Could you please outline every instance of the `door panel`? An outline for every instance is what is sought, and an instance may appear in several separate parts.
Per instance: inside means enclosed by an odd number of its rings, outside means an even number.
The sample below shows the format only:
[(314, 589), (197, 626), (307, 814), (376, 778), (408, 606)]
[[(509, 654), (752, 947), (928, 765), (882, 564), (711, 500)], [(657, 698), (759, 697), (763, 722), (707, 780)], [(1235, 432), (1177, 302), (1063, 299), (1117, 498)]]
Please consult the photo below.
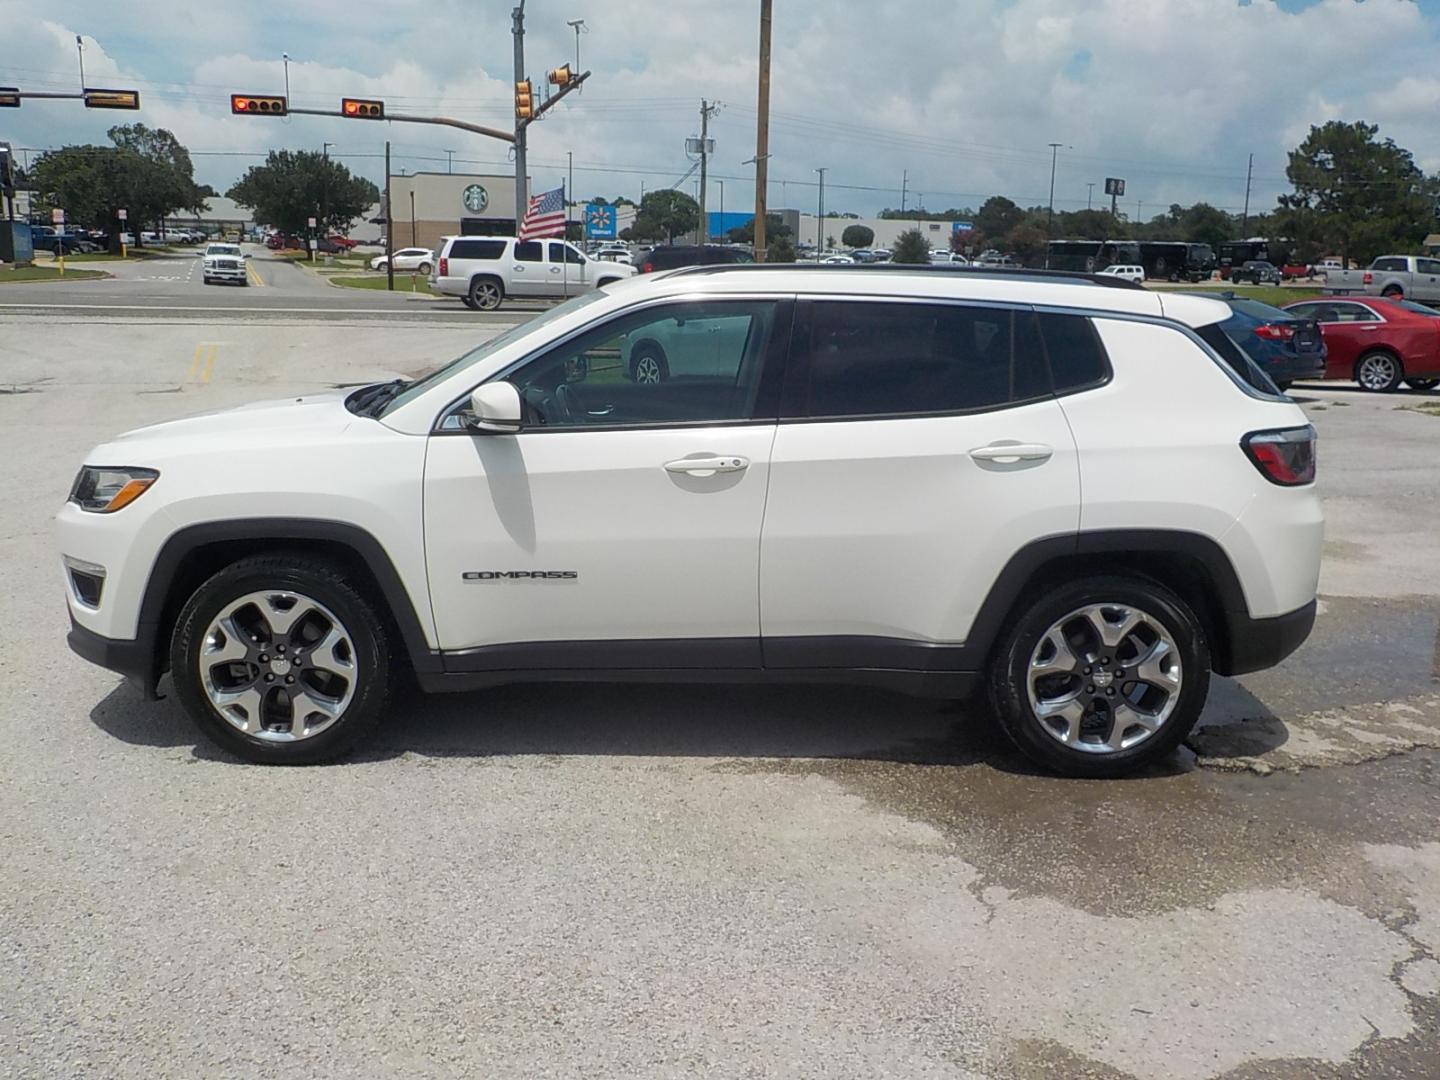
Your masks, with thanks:
[(543, 296), (549, 294), (546, 280), (547, 266), (544, 256), (544, 241), (525, 241), (515, 243), (510, 265), (510, 284), (508, 291), (511, 295), (529, 297)]
[[(425, 530), (432, 599), (440, 645), (449, 651), (503, 643), (670, 638), (758, 639), (758, 542), (774, 425), (613, 431), (548, 431), (510, 435), (439, 435), (431, 437), (426, 467)], [(735, 471), (668, 472), (667, 463), (704, 457), (747, 462)], [(517, 572), (574, 575), (541, 578), (495, 576)]]

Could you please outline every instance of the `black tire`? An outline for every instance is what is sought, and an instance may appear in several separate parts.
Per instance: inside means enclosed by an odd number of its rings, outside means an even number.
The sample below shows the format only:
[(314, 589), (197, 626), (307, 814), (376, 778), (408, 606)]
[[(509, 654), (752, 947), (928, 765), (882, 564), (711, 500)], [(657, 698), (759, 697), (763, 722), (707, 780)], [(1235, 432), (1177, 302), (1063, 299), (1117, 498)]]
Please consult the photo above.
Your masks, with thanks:
[(1396, 355), (1384, 350), (1374, 349), (1361, 355), (1355, 363), (1354, 379), (1363, 389), (1375, 392), (1391, 392), (1398, 388), (1404, 377), (1403, 364)]
[[(240, 560), (214, 574), (189, 598), (175, 624), (170, 651), (171, 674), (178, 700), (205, 737), (229, 752), (248, 761), (265, 764), (310, 765), (339, 759), (372, 733), (385, 713), (390, 684), (390, 647), (384, 621), (363, 595), (366, 585), (356, 581), (340, 565), (307, 556), (263, 555)], [(244, 732), (222, 716), (209, 697), (200, 674), (201, 649), (210, 624), (226, 606), (252, 592), (296, 591), (324, 606), (339, 620), (353, 645), (356, 685), (348, 704), (328, 727), (312, 736), (287, 742), (274, 742)]]
[(662, 347), (654, 341), (646, 340), (636, 344), (631, 352), (628, 375), (632, 382), (644, 385), (652, 385), (666, 381), (669, 377), (668, 359)]
[(417, 266), (417, 273), (422, 276), (428, 277), (432, 268), (430, 262), (423, 262)]
[(1426, 377), (1428, 378), (1407, 378), (1404, 383), (1411, 389), (1419, 391), (1428, 391), (1433, 389), (1440, 384), (1440, 378)]
[[(990, 700), (1003, 730), (1020, 751), (1036, 763), (1061, 775), (1097, 778), (1123, 776), (1172, 753), (1188, 735), (1201, 714), (1208, 692), (1211, 652), (1203, 629), (1190, 608), (1177, 596), (1154, 581), (1140, 577), (1108, 575), (1078, 581), (1034, 595), (1005, 630), (989, 671)], [(1091, 605), (1111, 605), (1138, 608), (1160, 625), (1175, 643), (1181, 669), (1181, 684), (1172, 710), (1153, 733), (1130, 746), (1100, 753), (1069, 747), (1040, 720), (1031, 704), (1028, 681), (1032, 656), (1050, 627), (1071, 613)], [(1102, 719), (1103, 732), (1096, 736), (1082, 725), (1080, 738), (1103, 737), (1111, 725)], [(1124, 663), (1118, 651), (1113, 662)]]
[(461, 300), (464, 305), (472, 310), (479, 310), (477, 306), (467, 293), (467, 294), (461, 297)]
[(1397, 285), (1392, 285), (1386, 287), (1382, 292), (1382, 297), (1389, 299), (1403, 299), (1404, 294), (1403, 288)]
[(501, 305), (505, 296), (503, 283), (499, 279), (492, 276), (478, 276), (471, 280), (468, 295), (473, 309), (481, 311), (496, 311)]

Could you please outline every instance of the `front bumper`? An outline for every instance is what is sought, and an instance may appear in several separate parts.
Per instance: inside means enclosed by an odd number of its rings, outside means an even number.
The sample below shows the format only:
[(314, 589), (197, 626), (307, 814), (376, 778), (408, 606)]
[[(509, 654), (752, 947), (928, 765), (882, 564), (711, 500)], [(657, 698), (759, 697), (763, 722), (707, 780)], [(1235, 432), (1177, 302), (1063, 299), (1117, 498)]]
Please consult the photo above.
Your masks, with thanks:
[(1226, 612), (1229, 642), (1228, 655), (1215, 657), (1214, 668), (1220, 674), (1230, 676), (1240, 675), (1276, 666), (1299, 648), (1308, 637), (1313, 627), (1317, 611), (1317, 602), (1313, 600), (1301, 608), (1283, 615), (1267, 618), (1252, 618), (1246, 613)]
[(145, 696), (152, 699), (156, 698), (155, 687), (158, 673), (156, 669), (153, 636), (136, 640), (119, 640), (108, 638), (76, 623), (72, 617), (71, 628), (67, 636), (67, 643), (73, 652), (89, 662), (124, 675), (144, 692)]
[(243, 281), (247, 279), (247, 271), (244, 266), (238, 267), (211, 266), (203, 268), (203, 276), (215, 279), (229, 279)]

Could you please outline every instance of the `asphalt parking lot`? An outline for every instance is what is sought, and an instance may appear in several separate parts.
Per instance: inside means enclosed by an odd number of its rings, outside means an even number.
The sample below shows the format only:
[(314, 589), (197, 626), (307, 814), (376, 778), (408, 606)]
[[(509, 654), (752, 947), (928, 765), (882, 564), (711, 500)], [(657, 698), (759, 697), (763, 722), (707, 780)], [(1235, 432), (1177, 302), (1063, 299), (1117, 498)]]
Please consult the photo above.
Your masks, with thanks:
[(1133, 781), (1080, 783), (1038, 775), (1000, 739), (981, 708), (858, 690), (548, 686), (404, 701), (378, 745), (344, 766), (271, 770), (239, 764), (200, 743), (172, 700), (146, 704), (117, 677), (73, 657), (49, 523), (88, 447), (123, 429), (208, 409), (429, 369), (521, 317), (479, 318), (454, 306), (380, 320), (301, 297), (287, 313), (265, 289), (238, 290), (223, 310), (181, 311), (183, 281), (95, 288), (81, 322), (55, 285), (15, 286), (0, 299), (0, 563), (7, 588), (0, 637), (4, 763), (0, 778), (0, 1076), (754, 1076), (1315, 1078), (1432, 1076), (1440, 1070), (1440, 487), (1434, 464), (1440, 417), (1402, 408), (1440, 395), (1367, 395), (1340, 384), (1295, 388), (1321, 435), (1321, 482), (1329, 521), (1320, 618), (1313, 638), (1281, 669), (1217, 683), (1201, 728), (1167, 767)]

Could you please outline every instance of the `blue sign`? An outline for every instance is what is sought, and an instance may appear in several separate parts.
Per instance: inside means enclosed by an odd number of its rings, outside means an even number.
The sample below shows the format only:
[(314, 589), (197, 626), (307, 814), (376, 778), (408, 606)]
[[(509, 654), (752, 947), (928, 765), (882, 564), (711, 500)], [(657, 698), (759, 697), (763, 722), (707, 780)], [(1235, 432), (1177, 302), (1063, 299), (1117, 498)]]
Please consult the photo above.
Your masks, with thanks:
[(973, 230), (973, 223), (968, 221), (952, 221), (952, 233), (956, 233), (969, 232)]
[(585, 236), (591, 239), (616, 239), (618, 235), (617, 224), (617, 210), (615, 206), (590, 203), (585, 206)]

